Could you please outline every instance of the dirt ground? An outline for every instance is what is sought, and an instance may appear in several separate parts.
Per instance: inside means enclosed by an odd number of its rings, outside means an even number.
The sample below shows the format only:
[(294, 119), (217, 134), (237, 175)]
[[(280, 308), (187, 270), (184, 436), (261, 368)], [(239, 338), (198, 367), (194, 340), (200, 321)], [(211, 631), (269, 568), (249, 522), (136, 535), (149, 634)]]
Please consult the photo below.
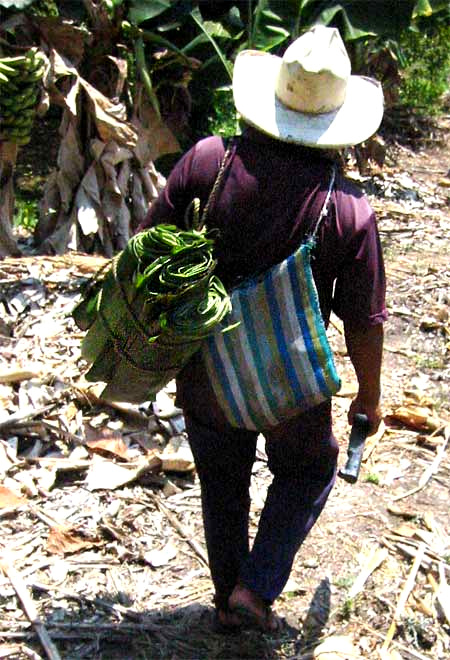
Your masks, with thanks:
[[(339, 478), (322, 515), (297, 556), (291, 578), (276, 607), (287, 623), (281, 634), (272, 637), (250, 630), (228, 637), (212, 631), (212, 591), (206, 563), (198, 482), (194, 470), (144, 469), (123, 486), (95, 482), (93, 463), (106, 455), (86, 450), (87, 427), (104, 440), (127, 439), (127, 450), (144, 453), (165, 446), (171, 433), (166, 420), (155, 420), (145, 408), (122, 410), (111, 408), (86, 393), (79, 380), (84, 367), (79, 355), (80, 334), (68, 316), (81, 282), (99, 263), (88, 258), (30, 258), (0, 262), (2, 316), (1, 323), (0, 399), (4, 413), (0, 420), (0, 567), (0, 657), (30, 658), (49, 657), (92, 660), (285, 658), (335, 660), (360, 658), (445, 660), (450, 657), (449, 427), (449, 250), (450, 154), (447, 117), (442, 120), (442, 139), (417, 152), (396, 145), (390, 148), (385, 166), (365, 178), (353, 171), (351, 175), (366, 191), (377, 214), (387, 267), (389, 319), (386, 328), (383, 387), (384, 423), (380, 433), (368, 440), (359, 481), (352, 486)], [(345, 462), (349, 430), (345, 417), (356, 383), (345, 349), (339, 320), (334, 318), (329, 332), (344, 386), (334, 401), (335, 432), (341, 447), (340, 466)], [(262, 443), (253, 473), (251, 527), (253, 535), (270, 479)], [(11, 299), (34, 285), (38, 302), (30, 320), (12, 307)], [(135, 458), (108, 452), (103, 471), (122, 461), (131, 464)], [(35, 409), (29, 418), (12, 423), (8, 416), (22, 414), (25, 404)], [(2, 488), (24, 499), (15, 502)], [(4, 374), (23, 371), (14, 380)]]

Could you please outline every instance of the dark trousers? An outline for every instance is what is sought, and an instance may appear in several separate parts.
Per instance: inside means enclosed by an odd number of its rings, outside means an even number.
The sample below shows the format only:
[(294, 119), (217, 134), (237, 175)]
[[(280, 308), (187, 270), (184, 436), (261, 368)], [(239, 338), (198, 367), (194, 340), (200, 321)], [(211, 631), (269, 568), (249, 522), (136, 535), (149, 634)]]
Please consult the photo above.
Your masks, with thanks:
[(331, 430), (331, 404), (325, 403), (264, 433), (269, 467), (273, 477), (259, 521), (258, 530), (251, 549), (249, 548), (248, 531), (250, 502), (249, 489), (252, 468), (255, 458), (257, 433), (230, 427), (218, 414), (202, 413), (185, 411), (186, 426), (200, 481), (205, 534), (212, 578), (215, 586), (217, 607), (225, 607), (235, 585), (239, 581), (270, 603), (281, 593), (288, 579), (296, 553), (321, 512), (335, 481), (338, 450), (338, 446)]

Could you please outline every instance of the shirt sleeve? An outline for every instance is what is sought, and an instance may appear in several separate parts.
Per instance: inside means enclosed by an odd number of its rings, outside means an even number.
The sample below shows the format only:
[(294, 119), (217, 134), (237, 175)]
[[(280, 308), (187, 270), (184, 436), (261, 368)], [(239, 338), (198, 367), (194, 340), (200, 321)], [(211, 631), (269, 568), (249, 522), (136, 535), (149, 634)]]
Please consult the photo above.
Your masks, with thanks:
[(222, 140), (216, 137), (209, 137), (200, 141), (189, 150), (176, 164), (170, 173), (165, 186), (151, 206), (144, 220), (137, 229), (137, 233), (156, 224), (173, 224), (180, 227), (184, 227), (185, 219), (185, 213), (195, 196), (202, 201), (202, 208), (208, 196), (211, 184), (217, 171), (224, 150)]
[(187, 152), (176, 164), (169, 175), (164, 188), (153, 202), (150, 207), (143, 222), (137, 228), (137, 233), (158, 224), (171, 224), (180, 225), (181, 222), (179, 209), (183, 207), (183, 200), (186, 196), (184, 184), (187, 178), (187, 172), (190, 168), (190, 163), (192, 159), (192, 152)]
[(372, 326), (385, 322), (387, 315), (385, 300), (386, 292), (386, 282), (383, 255), (375, 215), (364, 195), (357, 198), (344, 194), (339, 210), (342, 220), (340, 229), (345, 246), (345, 253), (339, 267), (335, 283), (332, 306), (333, 311), (342, 319), (347, 326)]

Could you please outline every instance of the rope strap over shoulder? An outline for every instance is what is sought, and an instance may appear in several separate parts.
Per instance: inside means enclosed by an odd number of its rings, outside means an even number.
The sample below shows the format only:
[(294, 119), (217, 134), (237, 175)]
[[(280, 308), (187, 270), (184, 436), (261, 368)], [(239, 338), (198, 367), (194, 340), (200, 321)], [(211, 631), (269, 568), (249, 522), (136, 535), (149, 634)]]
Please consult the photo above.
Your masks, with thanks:
[(184, 217), (185, 228), (202, 229), (205, 225), (210, 208), (216, 202), (217, 193), (222, 182), (228, 161), (234, 144), (234, 140), (231, 140), (226, 149), (219, 168), (217, 175), (207, 201), (202, 213), (200, 214), (201, 203), (198, 197), (194, 198), (186, 209)]
[(322, 221), (328, 213), (332, 190), (334, 186), (336, 175), (336, 169), (334, 165), (332, 169), (331, 177), (328, 189), (323, 206), (313, 229), (309, 234), (308, 238), (315, 239), (317, 235), (320, 225)]
[(223, 180), (224, 175), (228, 161), (230, 155), (235, 141), (231, 140), (226, 149), (220, 166), (214, 183), (201, 217), (200, 226), (201, 228), (205, 225), (208, 213), (211, 206), (215, 203), (217, 195), (218, 190)]

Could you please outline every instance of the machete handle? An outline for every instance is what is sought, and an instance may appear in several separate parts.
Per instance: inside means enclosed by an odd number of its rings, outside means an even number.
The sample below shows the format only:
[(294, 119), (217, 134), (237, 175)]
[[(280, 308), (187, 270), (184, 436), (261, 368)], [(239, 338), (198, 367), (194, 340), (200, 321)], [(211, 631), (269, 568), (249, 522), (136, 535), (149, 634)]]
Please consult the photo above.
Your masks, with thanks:
[(370, 424), (367, 415), (360, 413), (356, 413), (354, 418), (349, 441), (347, 461), (345, 467), (338, 472), (339, 476), (349, 483), (355, 483), (358, 479), (364, 448), (364, 444), (370, 429)]

